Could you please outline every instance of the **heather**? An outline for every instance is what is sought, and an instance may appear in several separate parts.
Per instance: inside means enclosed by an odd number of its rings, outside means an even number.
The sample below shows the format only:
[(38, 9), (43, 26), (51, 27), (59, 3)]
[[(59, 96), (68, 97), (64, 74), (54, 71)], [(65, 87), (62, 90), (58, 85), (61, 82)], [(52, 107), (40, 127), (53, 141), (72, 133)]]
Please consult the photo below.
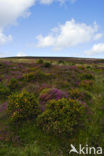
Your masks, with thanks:
[(91, 146), (104, 146), (104, 88), (104, 61), (99, 59), (88, 59), (66, 58), (6, 58), (4, 59), (0, 59), (0, 155), (5, 156), (24, 156), (28, 155), (35, 156), (50, 156), (48, 155), (57, 156), (65, 156), (69, 155), (70, 145), (71, 144), (77, 145), (81, 144), (83, 145), (87, 143)]

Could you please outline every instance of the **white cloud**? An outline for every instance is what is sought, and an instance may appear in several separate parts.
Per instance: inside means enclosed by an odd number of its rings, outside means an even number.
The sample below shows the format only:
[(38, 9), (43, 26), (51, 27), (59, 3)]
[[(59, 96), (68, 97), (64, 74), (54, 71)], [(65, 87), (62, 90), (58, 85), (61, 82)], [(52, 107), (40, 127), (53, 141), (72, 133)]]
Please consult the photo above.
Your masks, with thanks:
[(17, 55), (17, 57), (27, 56), (26, 53), (23, 52), (19, 52)]
[(0, 28), (4, 27), (3, 28), (9, 24), (11, 24), (15, 23), (18, 18), (18, 17), (23, 16), (27, 14), (28, 14), (29, 10), (28, 9), (34, 4), (34, 0), (0, 0)]
[(2, 31), (0, 31), (0, 45), (2, 45), (6, 43), (7, 42), (12, 41), (12, 36), (10, 35), (7, 36), (2, 33)]
[(92, 45), (94, 46), (90, 49), (86, 51), (85, 52), (86, 55), (94, 55), (95, 54), (104, 53), (104, 43), (99, 43), (94, 45)]
[(103, 35), (104, 34), (98, 33), (97, 33), (94, 38), (94, 40), (96, 40), (100, 39)]
[(96, 23), (95, 23), (91, 26), (84, 23), (78, 23), (73, 19), (70, 21), (66, 21), (64, 25), (60, 25), (57, 27), (52, 29), (50, 34), (44, 37), (45, 36), (39, 35), (36, 37), (38, 41), (37, 45), (35, 45), (39, 48), (50, 47), (50, 46), (54, 48), (54, 50), (59, 50), (65, 48), (69, 48), (80, 44), (89, 42), (90, 41), (99, 39), (102, 35), (103, 34), (98, 33), (98, 27)]
[[(0, 0), (0, 45), (1, 45), (7, 42), (7, 41), (11, 41), (12, 40), (12, 36), (11, 35), (7, 36), (3, 33), (4, 30), (6, 26), (16, 24), (17, 20), (19, 17), (23, 17), (23, 18), (27, 17), (32, 13), (29, 10), (30, 7), (34, 5), (35, 2), (39, 2), (43, 4), (50, 4), (54, 2), (64, 3), (65, 2), (69, 0)], [(70, 2), (74, 1), (76, 0), (70, 0)]]
[(54, 2), (54, 0), (40, 0), (40, 3), (43, 4), (50, 4)]
[(62, 4), (68, 1), (71, 3), (75, 3), (77, 0), (37, 0), (42, 4), (52, 4), (54, 2), (60, 2), (58, 3)]
[(35, 0), (0, 0), (0, 45), (6, 43), (6, 41), (8, 41), (12, 40), (12, 36), (11, 35), (7, 36), (3, 34), (3, 31), (6, 26), (13, 24), (15, 24), (17, 19), (22, 16), (22, 17), (26, 17), (30, 15), (29, 8), (34, 4)]

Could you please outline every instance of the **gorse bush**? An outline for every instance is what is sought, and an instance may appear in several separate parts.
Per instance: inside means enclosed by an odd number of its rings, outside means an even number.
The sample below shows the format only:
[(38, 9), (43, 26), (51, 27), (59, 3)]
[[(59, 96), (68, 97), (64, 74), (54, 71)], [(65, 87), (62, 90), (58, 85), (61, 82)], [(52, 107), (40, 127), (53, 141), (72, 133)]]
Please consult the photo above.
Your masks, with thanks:
[(18, 121), (32, 119), (34, 118), (35, 119), (40, 112), (39, 106), (37, 101), (34, 95), (30, 93), (25, 90), (24, 90), (20, 93), (15, 93), (10, 96), (9, 97), (8, 112), (11, 121)]
[(63, 98), (62, 99), (56, 100), (52, 100), (47, 102), (47, 106), (45, 111), (40, 115), (38, 116), (37, 121), (38, 126), (44, 131), (50, 133), (57, 135), (63, 136), (72, 135), (73, 133), (78, 131), (79, 129), (80, 128), (84, 126), (84, 122), (86, 109), (85, 105), (84, 105), (79, 102), (75, 100)]

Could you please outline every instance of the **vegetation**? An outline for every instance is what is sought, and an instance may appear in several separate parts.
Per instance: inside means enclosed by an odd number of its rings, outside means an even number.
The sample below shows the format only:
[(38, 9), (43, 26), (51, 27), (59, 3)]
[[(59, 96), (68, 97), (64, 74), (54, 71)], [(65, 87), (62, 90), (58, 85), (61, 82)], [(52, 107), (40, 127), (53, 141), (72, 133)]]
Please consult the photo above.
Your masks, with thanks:
[(70, 144), (74, 144), (76, 147), (80, 144), (84, 145), (87, 144), (90, 146), (98, 147), (99, 146), (104, 148), (104, 80), (103, 75), (104, 71), (104, 61), (96, 59), (89, 60), (85, 59), (67, 58), (23, 58), (10, 58), (6, 59), (0, 59), (0, 155), (5, 156), (63, 156), (68, 156), (70, 149)]

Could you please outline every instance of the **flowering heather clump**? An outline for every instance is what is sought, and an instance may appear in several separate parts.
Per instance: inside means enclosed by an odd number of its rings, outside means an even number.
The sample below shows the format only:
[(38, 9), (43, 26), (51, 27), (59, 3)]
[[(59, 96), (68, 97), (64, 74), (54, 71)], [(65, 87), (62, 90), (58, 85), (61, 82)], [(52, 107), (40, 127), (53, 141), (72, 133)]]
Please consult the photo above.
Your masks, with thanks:
[(45, 106), (48, 101), (53, 99), (58, 100), (64, 97), (65, 98), (69, 97), (68, 96), (68, 94), (56, 88), (48, 88), (44, 89), (41, 93), (39, 98), (40, 102), (41, 105), (42, 103), (42, 110), (46, 109), (45, 108)]
[(50, 101), (48, 100), (54, 99), (58, 100), (64, 97), (67, 98), (67, 94), (64, 92), (56, 88), (46, 88), (43, 90), (42, 91), (40, 95), (40, 101), (45, 102)]

